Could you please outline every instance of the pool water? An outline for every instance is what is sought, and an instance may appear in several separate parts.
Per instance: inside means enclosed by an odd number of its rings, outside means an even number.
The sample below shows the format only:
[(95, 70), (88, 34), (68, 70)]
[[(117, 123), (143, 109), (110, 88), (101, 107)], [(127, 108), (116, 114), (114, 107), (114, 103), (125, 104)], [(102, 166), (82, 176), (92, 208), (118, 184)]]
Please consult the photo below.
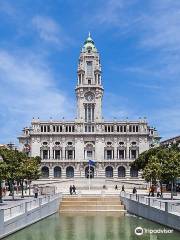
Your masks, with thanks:
[(5, 240), (134, 240), (138, 239), (145, 240), (180, 240), (180, 232), (173, 231), (173, 233), (159, 234), (152, 234), (146, 233), (138, 237), (134, 232), (136, 227), (140, 227), (148, 229), (168, 229), (168, 228), (150, 221), (129, 214), (123, 215), (99, 213), (91, 214), (79, 214), (75, 215), (74, 212), (72, 215), (63, 213), (57, 213), (39, 222), (32, 225), (5, 238)]

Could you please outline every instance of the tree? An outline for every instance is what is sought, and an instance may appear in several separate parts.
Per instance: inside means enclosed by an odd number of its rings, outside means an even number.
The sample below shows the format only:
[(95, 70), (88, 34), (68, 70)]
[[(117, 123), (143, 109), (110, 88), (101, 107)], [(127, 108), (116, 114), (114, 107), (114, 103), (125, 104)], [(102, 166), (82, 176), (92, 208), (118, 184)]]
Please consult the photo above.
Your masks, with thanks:
[(171, 182), (171, 199), (173, 199), (173, 185), (176, 178), (180, 177), (180, 153), (173, 149), (167, 149), (166, 152), (163, 157), (162, 166), (161, 164), (162, 172), (162, 178), (163, 180)]
[(5, 162), (3, 161), (1, 161), (0, 164), (0, 203), (2, 203), (2, 180), (5, 179), (6, 179), (7, 173), (7, 166)]
[[(2, 179), (7, 180), (9, 185), (10, 191), (10, 193), (14, 199), (14, 188), (13, 186), (16, 180), (17, 181), (19, 182), (21, 187), (22, 197), (24, 196), (23, 190), (24, 184), (25, 179), (29, 180), (33, 180), (39, 178), (40, 174), (39, 172), (40, 162), (40, 157), (28, 157), (25, 153), (17, 151), (17, 150), (8, 149), (3, 147), (4, 148), (0, 148), (0, 156), (1, 156), (6, 167), (6, 175), (2, 175)], [(4, 170), (1, 171), (4, 172)]]
[(131, 165), (137, 167), (138, 169), (143, 171), (143, 176), (147, 182), (155, 181), (159, 180), (161, 185), (164, 181), (172, 182), (171, 183), (171, 197), (173, 200), (173, 184), (175, 179), (180, 176), (180, 152), (179, 148), (177, 144), (173, 144), (173, 145), (166, 147), (168, 146), (162, 146), (155, 148), (149, 150), (142, 153)]
[(161, 178), (161, 165), (156, 156), (152, 156), (149, 160), (148, 163), (143, 170), (143, 175), (142, 175), (147, 182), (149, 182), (156, 183), (158, 179), (159, 181)]

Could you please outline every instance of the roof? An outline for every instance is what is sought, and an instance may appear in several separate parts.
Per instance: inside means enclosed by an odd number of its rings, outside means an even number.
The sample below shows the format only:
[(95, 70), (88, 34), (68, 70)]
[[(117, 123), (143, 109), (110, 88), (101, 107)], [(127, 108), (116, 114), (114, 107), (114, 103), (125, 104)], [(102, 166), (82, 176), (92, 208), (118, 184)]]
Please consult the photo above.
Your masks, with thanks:
[(91, 39), (90, 31), (89, 34), (87, 38), (84, 43), (82, 50), (82, 52), (85, 52), (89, 50), (92, 50), (92, 52), (97, 52), (97, 50), (95, 46), (95, 44), (92, 38)]

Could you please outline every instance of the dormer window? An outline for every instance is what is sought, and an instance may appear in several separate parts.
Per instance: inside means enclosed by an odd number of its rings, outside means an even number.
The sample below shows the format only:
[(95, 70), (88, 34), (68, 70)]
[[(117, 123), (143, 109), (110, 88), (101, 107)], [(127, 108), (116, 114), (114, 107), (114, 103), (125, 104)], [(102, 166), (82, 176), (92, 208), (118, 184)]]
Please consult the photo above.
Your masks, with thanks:
[(132, 142), (132, 146), (136, 146), (136, 142)]
[(43, 142), (43, 144), (45, 147), (48, 143), (47, 142)]
[(91, 47), (88, 47), (87, 50), (89, 54), (91, 53), (92, 49)]
[(88, 79), (88, 85), (91, 85), (91, 79)]

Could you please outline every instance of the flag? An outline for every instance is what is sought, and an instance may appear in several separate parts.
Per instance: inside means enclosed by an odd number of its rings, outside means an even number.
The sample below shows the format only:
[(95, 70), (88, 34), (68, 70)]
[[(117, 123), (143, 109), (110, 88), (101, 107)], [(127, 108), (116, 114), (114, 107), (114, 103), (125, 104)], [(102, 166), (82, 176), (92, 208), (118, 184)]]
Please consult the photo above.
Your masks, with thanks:
[(95, 165), (95, 161), (93, 160), (89, 160), (88, 164), (91, 166), (94, 166)]

